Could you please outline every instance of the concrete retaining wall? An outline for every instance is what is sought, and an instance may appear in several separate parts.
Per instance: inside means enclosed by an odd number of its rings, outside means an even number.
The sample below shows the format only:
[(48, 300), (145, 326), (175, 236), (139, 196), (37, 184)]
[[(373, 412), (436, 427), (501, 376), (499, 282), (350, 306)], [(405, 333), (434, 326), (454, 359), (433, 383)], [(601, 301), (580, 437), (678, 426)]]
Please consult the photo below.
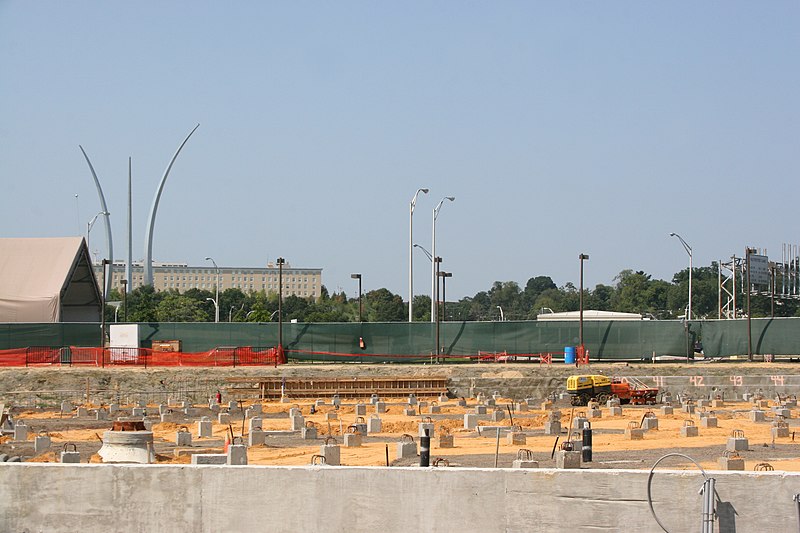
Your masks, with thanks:
[[(57, 531), (106, 532), (229, 532), (262, 531), (295, 533), (300, 531), (381, 533), (425, 531), (460, 532), (605, 531), (650, 532), (660, 530), (647, 509), (647, 471), (615, 470), (558, 471), (551, 470), (343, 467), (239, 467), (155, 465), (74, 465), (23, 463), (0, 465), (0, 529), (17, 532)], [(721, 512), (718, 530), (722, 532), (795, 531), (798, 519), (793, 494), (800, 491), (800, 473), (750, 473), (715, 472)], [(704, 478), (697, 472), (658, 471), (653, 482), (654, 507), (669, 531), (699, 531), (701, 522), (701, 497), (697, 494)]]

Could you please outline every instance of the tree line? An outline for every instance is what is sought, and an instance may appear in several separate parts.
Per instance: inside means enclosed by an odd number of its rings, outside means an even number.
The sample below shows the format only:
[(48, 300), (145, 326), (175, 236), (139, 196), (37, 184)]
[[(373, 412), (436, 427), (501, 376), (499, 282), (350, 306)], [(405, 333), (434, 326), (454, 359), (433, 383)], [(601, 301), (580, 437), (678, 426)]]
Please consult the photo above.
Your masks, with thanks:
[[(523, 288), (515, 281), (496, 281), (489, 290), (440, 305), (441, 319), (452, 321), (488, 321), (501, 319), (500, 307), (505, 320), (534, 320), (540, 313), (578, 311), (580, 298), (579, 290), (571, 281), (558, 288), (550, 276), (540, 275), (529, 279)], [(653, 319), (675, 319), (684, 316), (688, 302), (688, 268), (674, 274), (671, 281), (656, 279), (642, 271), (624, 270), (615, 277), (611, 285), (600, 284), (583, 290), (584, 309), (639, 313)], [(214, 293), (208, 290), (190, 289), (180, 294), (177, 290), (155, 291), (151, 286), (142, 286), (131, 292), (121, 307), (106, 306), (107, 321), (150, 322), (213, 322), (215, 318)], [(300, 322), (356, 322), (360, 319), (358, 297), (349, 297), (343, 292), (330, 293), (324, 285), (318, 298), (284, 297), (282, 303), (283, 321), (296, 320)], [(220, 321), (243, 322), (268, 322), (277, 320), (278, 296), (275, 292), (245, 292), (230, 287), (219, 294)], [(692, 315), (693, 319), (718, 318), (718, 264), (692, 269)], [(402, 297), (384, 288), (365, 292), (362, 299), (362, 320), (370, 322), (395, 322), (408, 320), (408, 308)], [(783, 316), (800, 316), (798, 301), (775, 299), (773, 304), (768, 296), (751, 296), (751, 313), (753, 317)], [(415, 321), (430, 321), (431, 298), (426, 295), (415, 295), (413, 308)], [(115, 290), (109, 295), (108, 301), (123, 301), (121, 294)], [(737, 304), (741, 314), (745, 296), (739, 294)]]

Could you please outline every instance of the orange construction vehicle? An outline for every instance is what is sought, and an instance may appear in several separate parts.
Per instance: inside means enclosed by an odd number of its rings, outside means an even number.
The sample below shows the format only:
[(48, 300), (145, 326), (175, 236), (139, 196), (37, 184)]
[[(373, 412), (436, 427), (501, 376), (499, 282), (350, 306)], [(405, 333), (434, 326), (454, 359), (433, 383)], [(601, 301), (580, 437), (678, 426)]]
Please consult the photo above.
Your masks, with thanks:
[(656, 404), (659, 389), (650, 387), (638, 378), (632, 377), (610, 377), (603, 375), (575, 375), (567, 378), (567, 391), (571, 396), (571, 404), (577, 406), (587, 405), (590, 400), (594, 400), (601, 404), (614, 397), (618, 398), (621, 404)]

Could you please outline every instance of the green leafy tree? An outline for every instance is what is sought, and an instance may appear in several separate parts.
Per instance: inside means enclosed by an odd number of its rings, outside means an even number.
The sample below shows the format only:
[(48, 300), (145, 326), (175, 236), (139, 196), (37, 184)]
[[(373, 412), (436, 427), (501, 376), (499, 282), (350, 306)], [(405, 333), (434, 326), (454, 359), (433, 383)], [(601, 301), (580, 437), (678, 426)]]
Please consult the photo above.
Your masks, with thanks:
[(364, 301), (365, 305), (365, 312), (368, 311), (369, 320), (377, 322), (393, 322), (407, 320), (407, 310), (402, 298), (398, 295), (393, 294), (388, 289), (383, 288), (370, 291), (365, 295)]
[(195, 322), (208, 320), (208, 315), (197, 300), (177, 293), (168, 293), (164, 297), (157, 305), (155, 311), (156, 319), (160, 322)]

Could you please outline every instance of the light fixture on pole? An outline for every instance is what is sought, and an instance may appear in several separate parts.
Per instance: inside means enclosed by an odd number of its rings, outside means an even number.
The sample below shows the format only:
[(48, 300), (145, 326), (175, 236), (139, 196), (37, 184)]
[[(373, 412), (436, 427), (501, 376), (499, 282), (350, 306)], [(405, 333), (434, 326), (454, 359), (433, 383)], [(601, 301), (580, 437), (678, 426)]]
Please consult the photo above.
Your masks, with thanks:
[(585, 353), (583, 321), (583, 287), (584, 261), (589, 259), (589, 255), (582, 253), (579, 255), (580, 265), (579, 300), (579, 356), (583, 359)]
[(220, 275), (220, 271), (218, 266), (215, 261), (212, 257), (206, 257), (205, 260), (207, 261), (211, 261), (214, 266), (216, 273), (215, 296), (214, 303), (215, 301), (215, 323), (219, 323), (219, 293)]
[[(442, 199), (433, 210), (432, 233), (432, 247), (431, 254), (435, 259), (436, 255), (436, 222), (440, 210), (445, 200), (455, 201), (455, 196), (447, 196)], [(436, 286), (437, 282), (436, 273), (436, 266), (435, 261), (432, 267), (431, 310), (431, 320), (433, 323), (436, 319)]]
[(692, 263), (693, 259), (693, 254), (691, 246), (678, 234), (673, 232), (669, 236), (678, 238), (681, 243), (685, 249), (689, 257), (689, 267), (688, 290), (689, 296), (688, 309), (686, 319), (691, 321), (692, 317), (692, 273), (693, 267)]
[(496, 308), (499, 310), (500, 314), (500, 321), (505, 321), (504, 314), (502, 307), (500, 305), (496, 305)]
[(122, 286), (123, 309), (123, 322), (127, 322), (127, 299), (126, 301), (128, 279), (121, 279), (120, 282)]
[(427, 194), (430, 190), (427, 188), (420, 188), (415, 193), (410, 203), (409, 234), (409, 293), (408, 316), (408, 321), (413, 322), (413, 214), (419, 193)]
[(215, 316), (218, 316), (219, 314), (219, 307), (218, 300), (215, 299), (207, 296), (206, 301), (212, 301), (215, 307)]
[(90, 237), (90, 232), (99, 216), (109, 216), (111, 212), (103, 211), (99, 211), (87, 224), (87, 230), (86, 235), (87, 249), (90, 249), (89, 245)]
[(751, 293), (752, 289), (751, 280), (751, 255), (757, 252), (756, 248), (746, 247), (745, 251), (746, 284), (747, 327), (748, 360), (748, 362), (752, 362), (753, 360), (752, 338), (751, 319)]
[(362, 295), (362, 275), (359, 273), (351, 274), (351, 279), (358, 279), (358, 298), (359, 318), (359, 322), (363, 322), (363, 318)]

